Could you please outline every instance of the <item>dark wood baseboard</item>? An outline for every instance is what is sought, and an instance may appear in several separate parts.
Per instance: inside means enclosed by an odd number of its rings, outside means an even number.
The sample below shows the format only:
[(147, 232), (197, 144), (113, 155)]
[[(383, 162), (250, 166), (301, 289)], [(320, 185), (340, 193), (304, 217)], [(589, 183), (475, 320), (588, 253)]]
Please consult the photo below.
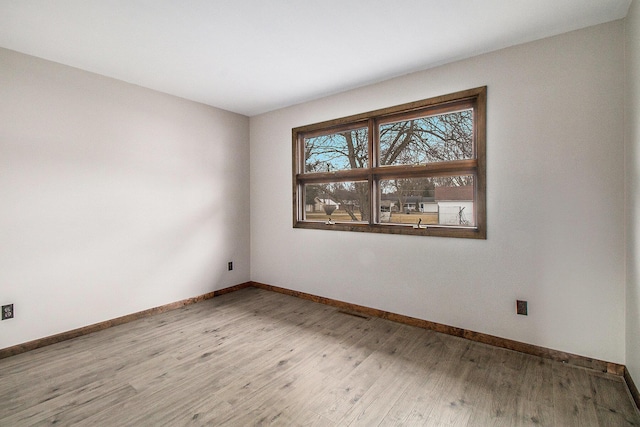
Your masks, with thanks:
[(590, 358), (521, 342), (472, 331), (412, 317), (358, 305), (302, 292), (256, 282), (251, 282), (254, 287), (281, 293), (348, 310), (401, 323), (468, 339), (474, 341), (558, 361), (572, 365), (587, 368), (620, 376), (625, 373), (625, 366), (618, 364)]
[(640, 393), (633, 380), (628, 370), (628, 369), (625, 368), (624, 373), (624, 379), (632, 397), (638, 409), (640, 410)]
[(253, 287), (280, 293), (336, 307), (342, 310), (347, 310), (369, 316), (382, 318), (401, 323), (451, 335), (490, 345), (561, 362), (574, 366), (595, 370), (623, 377), (637, 407), (640, 411), (640, 394), (631, 377), (625, 365), (599, 360), (512, 340), (420, 319), (328, 298), (257, 282), (250, 282)]
[(297, 297), (369, 316), (377, 317), (401, 323), (451, 335), (490, 345), (566, 363), (570, 365), (591, 369), (616, 375), (623, 377), (638, 409), (640, 409), (640, 394), (628, 371), (624, 365), (599, 360), (503, 338), (403, 315), (302, 292), (257, 282), (250, 281), (191, 298), (120, 317), (47, 337), (5, 348), (0, 350), (0, 359), (8, 357), (105, 329), (149, 316), (180, 308), (192, 304), (249, 287), (253, 287)]
[(54, 335), (38, 339), (6, 348), (0, 350), (0, 359), (12, 356), (32, 350), (95, 332), (126, 323), (142, 318), (176, 309), (221, 295), (252, 286), (251, 282), (244, 283), (183, 300), (116, 318)]

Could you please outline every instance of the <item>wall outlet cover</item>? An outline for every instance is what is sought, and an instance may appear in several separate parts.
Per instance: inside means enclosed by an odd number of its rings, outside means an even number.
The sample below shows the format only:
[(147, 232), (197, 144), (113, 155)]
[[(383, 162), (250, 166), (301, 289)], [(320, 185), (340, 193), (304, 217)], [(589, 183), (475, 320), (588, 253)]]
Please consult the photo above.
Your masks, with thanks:
[(14, 311), (13, 304), (9, 304), (7, 305), (3, 305), (2, 307), (1, 316), (1, 320), (3, 320), (10, 319), (14, 317)]
[(523, 300), (517, 300), (516, 303), (517, 314), (522, 315), (528, 315), (528, 302)]

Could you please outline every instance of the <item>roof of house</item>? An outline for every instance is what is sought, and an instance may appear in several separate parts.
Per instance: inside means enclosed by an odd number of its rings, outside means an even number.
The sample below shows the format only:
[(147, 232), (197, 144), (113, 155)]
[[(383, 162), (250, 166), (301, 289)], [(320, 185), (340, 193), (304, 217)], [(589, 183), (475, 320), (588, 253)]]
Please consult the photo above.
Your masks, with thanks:
[(473, 186), (444, 186), (440, 187), (435, 187), (435, 199), (439, 201), (456, 200), (474, 200), (474, 190)]

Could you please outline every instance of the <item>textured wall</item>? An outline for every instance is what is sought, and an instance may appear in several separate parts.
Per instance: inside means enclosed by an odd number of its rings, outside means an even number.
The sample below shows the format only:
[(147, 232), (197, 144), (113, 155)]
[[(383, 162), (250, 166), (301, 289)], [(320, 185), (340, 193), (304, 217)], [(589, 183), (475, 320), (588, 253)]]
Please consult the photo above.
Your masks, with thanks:
[[(262, 282), (551, 348), (618, 363), (625, 362), (624, 125), (624, 24), (618, 21), (491, 53), (251, 118), (251, 278)], [(487, 170), (488, 237), (487, 241), (293, 229), (291, 203), (291, 128), (484, 85), (488, 85)], [(515, 299), (529, 300), (529, 317), (515, 315)]]
[[(194, 296), (249, 280), (249, 118), (0, 48), (0, 304), (15, 303), (16, 319), (0, 322), (0, 349), (5, 347)], [(235, 271), (226, 272), (227, 260), (235, 260)]]
[(626, 48), (625, 52), (626, 66), (626, 128), (627, 202), (627, 257), (626, 328), (626, 364), (636, 385), (640, 386), (640, 213), (640, 85), (638, 81), (640, 74), (640, 5), (637, 0), (632, 3), (628, 16), (625, 21)]

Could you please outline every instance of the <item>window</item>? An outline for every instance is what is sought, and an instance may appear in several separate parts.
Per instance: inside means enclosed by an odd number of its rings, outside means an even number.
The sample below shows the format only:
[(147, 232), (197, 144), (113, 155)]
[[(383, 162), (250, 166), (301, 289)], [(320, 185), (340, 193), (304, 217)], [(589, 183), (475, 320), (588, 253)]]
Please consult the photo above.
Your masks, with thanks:
[(485, 153), (486, 86), (448, 95), (293, 129), (293, 187), (294, 227), (300, 228), (486, 239)]

